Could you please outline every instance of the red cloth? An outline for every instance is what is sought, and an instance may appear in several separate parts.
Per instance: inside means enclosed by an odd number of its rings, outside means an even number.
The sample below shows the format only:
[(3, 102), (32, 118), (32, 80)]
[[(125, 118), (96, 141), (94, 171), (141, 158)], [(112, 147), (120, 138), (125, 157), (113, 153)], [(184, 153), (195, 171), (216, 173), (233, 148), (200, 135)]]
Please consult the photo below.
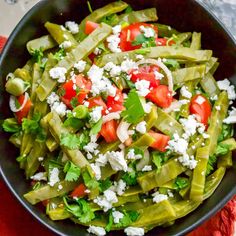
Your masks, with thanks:
[[(17, 236), (21, 235), (26, 236), (36, 236), (40, 235), (47, 236), (51, 236), (55, 235), (36, 221), (18, 202), (9, 191), (5, 185), (1, 180), (0, 183), (0, 231), (0, 235), (7, 236)], [(186, 236), (233, 236), (234, 232), (234, 223), (236, 220), (236, 195), (232, 200), (228, 202), (226, 206), (213, 217), (205, 223)], [(6, 41), (6, 38), (0, 36), (0, 53)]]

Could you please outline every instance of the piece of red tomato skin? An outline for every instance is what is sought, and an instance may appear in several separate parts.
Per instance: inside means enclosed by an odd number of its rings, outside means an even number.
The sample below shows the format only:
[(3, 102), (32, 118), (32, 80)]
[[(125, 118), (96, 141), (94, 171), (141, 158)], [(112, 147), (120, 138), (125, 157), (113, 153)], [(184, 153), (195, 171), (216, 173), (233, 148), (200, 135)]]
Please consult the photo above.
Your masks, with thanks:
[(96, 96), (98, 97), (93, 97), (88, 99), (89, 104), (88, 108), (92, 108), (98, 106), (102, 106), (103, 108), (102, 113), (104, 116), (107, 109), (107, 105), (106, 104), (101, 97), (102, 96)]
[(153, 28), (155, 31), (157, 35), (158, 31), (157, 27), (151, 24), (143, 23), (134, 23), (122, 29), (121, 33), (120, 34), (120, 47), (122, 51), (128, 51), (137, 49), (141, 48), (142, 45), (139, 45), (133, 46), (132, 43), (140, 33), (141, 35), (142, 33), (140, 29), (140, 26), (149, 27)]
[(117, 130), (118, 124), (116, 120), (111, 120), (103, 124), (101, 129), (100, 133), (103, 137), (107, 143), (109, 143), (117, 141), (118, 139), (116, 132)]
[(106, 101), (107, 109), (109, 112), (109, 113), (121, 111), (125, 109), (125, 107), (123, 105), (124, 101), (124, 97), (122, 92), (123, 91), (117, 88), (116, 89), (116, 95), (114, 97), (110, 96), (107, 97), (107, 103)]
[(152, 89), (148, 95), (145, 97), (157, 105), (162, 108), (168, 108), (171, 104), (173, 100), (173, 98), (168, 88), (168, 86), (164, 85), (160, 85), (157, 87)]
[[(24, 107), (19, 111), (15, 113), (18, 123), (20, 124), (22, 123), (22, 119), (27, 117), (28, 114), (32, 105), (32, 103), (30, 99), (29, 97)], [(21, 95), (17, 98), (17, 99), (20, 105), (22, 105), (25, 99), (25, 95), (23, 94)]]
[(99, 24), (96, 23), (91, 21), (86, 21), (85, 26), (85, 34), (89, 35), (90, 34), (97, 28), (98, 28)]
[[(211, 104), (208, 99), (204, 96), (200, 94), (198, 94), (192, 97), (194, 98), (191, 99), (190, 108), (189, 106), (190, 113), (196, 115), (199, 120), (199, 122), (203, 123), (207, 128), (208, 124), (208, 119), (210, 118), (211, 114)], [(205, 101), (201, 104), (200, 105), (197, 101), (200, 96)]]
[(74, 198), (75, 196), (75, 198), (84, 197), (86, 194), (86, 186), (82, 183), (80, 184), (70, 193), (70, 197)]
[(92, 85), (90, 80), (86, 79), (85, 78), (83, 75), (79, 74), (80, 75), (77, 75), (75, 79), (76, 81), (75, 83), (77, 87), (79, 90), (78, 95), (77, 92), (73, 87), (74, 83), (71, 79), (63, 84), (59, 90), (63, 90), (63, 96), (61, 96), (61, 98), (62, 102), (66, 104), (71, 110), (72, 108), (71, 101), (73, 98), (77, 98), (78, 102), (78, 104), (83, 104), (84, 101), (91, 88)]
[(149, 146), (156, 150), (163, 152), (167, 151), (166, 150), (167, 145), (168, 147), (168, 142), (170, 141), (170, 137), (166, 135), (159, 133), (155, 132), (151, 130), (147, 133), (155, 139), (155, 141)]

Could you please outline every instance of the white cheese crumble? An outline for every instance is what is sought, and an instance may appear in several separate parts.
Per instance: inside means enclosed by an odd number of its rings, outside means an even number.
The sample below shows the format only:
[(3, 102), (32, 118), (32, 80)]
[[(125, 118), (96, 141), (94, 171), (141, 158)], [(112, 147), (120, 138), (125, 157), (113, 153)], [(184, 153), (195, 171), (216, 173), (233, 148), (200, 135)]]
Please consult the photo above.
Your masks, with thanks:
[(215, 106), (215, 108), (218, 112), (219, 111), (221, 110), (221, 106)]
[(48, 184), (52, 187), (57, 183), (60, 181), (59, 176), (59, 169), (57, 168), (52, 168), (54, 169), (50, 170), (49, 175), (49, 180)]
[(231, 111), (229, 111), (229, 116), (222, 121), (227, 124), (231, 124), (236, 123), (236, 108), (234, 107), (233, 106)]
[(150, 27), (146, 27), (142, 25), (141, 27), (140, 25), (140, 31), (143, 32), (145, 37), (148, 38), (155, 37), (155, 33), (154, 29), (153, 29)]
[(66, 81), (66, 77), (65, 75), (67, 72), (66, 68), (62, 67), (54, 67), (56, 68), (52, 68), (49, 72), (51, 78), (53, 79), (57, 79), (59, 83), (64, 83)]
[(98, 180), (102, 179), (101, 178), (101, 171), (100, 166), (93, 163), (91, 164), (90, 165), (95, 174), (95, 178)]
[(145, 113), (149, 114), (151, 112), (153, 104), (152, 102), (148, 102), (148, 103), (143, 104), (143, 108)]
[(210, 138), (210, 135), (206, 133), (202, 133), (203, 138), (206, 139)]
[(158, 203), (168, 199), (168, 196), (164, 194), (160, 194), (158, 191), (152, 194), (153, 198), (153, 202)]
[(142, 168), (142, 172), (147, 172), (152, 170), (152, 166), (150, 165), (146, 165)]
[(97, 139), (96, 135), (92, 135), (91, 137), (90, 135), (90, 139), (91, 139), (89, 143), (86, 145), (85, 145), (83, 149), (87, 152), (92, 153), (96, 152), (98, 150), (96, 150), (98, 146), (97, 142), (96, 144)]
[(120, 196), (123, 195), (126, 189), (126, 184), (122, 179), (120, 180), (119, 180), (117, 184), (115, 189), (116, 193)]
[(126, 228), (125, 228), (124, 232), (125, 232), (127, 236), (144, 236), (145, 232), (143, 228), (135, 227), (128, 227)]
[(81, 60), (79, 61), (78, 62), (74, 64), (74, 68), (75, 68), (80, 72), (78, 73), (82, 73), (85, 69), (86, 65), (86, 61)]
[(108, 48), (112, 51), (110, 52), (118, 53), (116, 52), (121, 52), (120, 45), (119, 47), (120, 42), (120, 38), (119, 35), (121, 31), (121, 25), (118, 25), (112, 28), (113, 32), (113, 34), (108, 37), (107, 36)]
[(72, 21), (69, 21), (65, 22), (65, 25), (68, 30), (73, 34), (77, 34), (79, 32), (79, 28), (78, 24)]
[(193, 156), (188, 157), (190, 156), (186, 153), (183, 154), (183, 155), (178, 158), (178, 161), (184, 166), (188, 167), (189, 169), (193, 169), (197, 166), (197, 162), (194, 158), (194, 156)]
[(96, 165), (104, 167), (108, 162), (107, 155), (105, 154), (99, 154), (97, 159), (96, 160)]
[(133, 149), (129, 149), (128, 153), (127, 154), (127, 159), (133, 160), (137, 160), (142, 158), (142, 155), (140, 154), (135, 154), (135, 150)]
[(150, 81), (144, 80), (140, 80), (135, 83), (135, 87), (139, 96), (145, 97), (146, 96), (150, 93), (150, 88), (149, 90), (150, 85)]
[(60, 102), (60, 99), (58, 95), (54, 92), (53, 92), (48, 96), (47, 100), (47, 104), (48, 103), (51, 109), (51, 111), (55, 111), (58, 115), (62, 117), (66, 115), (67, 111), (67, 109), (66, 105), (62, 102)]
[(142, 134), (146, 133), (146, 121), (141, 121), (143, 122), (138, 123), (135, 129), (140, 133)]
[(124, 72), (129, 73), (130, 70), (134, 69), (138, 69), (138, 67), (137, 63), (130, 59), (128, 59), (124, 60), (121, 64), (121, 70)]
[(192, 93), (187, 90), (186, 86), (183, 86), (180, 90), (180, 92), (183, 97), (190, 98), (192, 97)]
[(96, 55), (100, 55), (102, 52), (103, 51), (99, 48), (97, 47), (95, 48), (93, 53)]
[(69, 41), (65, 41), (58, 46), (61, 48), (62, 48), (66, 49), (71, 47), (72, 45), (73, 44)]
[(228, 79), (224, 79), (224, 80), (217, 81), (217, 84), (220, 90), (224, 90), (227, 91), (228, 94), (228, 98), (231, 100), (235, 100), (236, 99), (236, 95), (234, 85), (230, 85), (230, 81)]
[(117, 225), (124, 216), (124, 214), (119, 211), (113, 211), (112, 214), (114, 221), (115, 225), (116, 223)]
[(97, 226), (91, 226), (91, 224), (87, 230), (89, 234), (90, 233), (94, 234), (98, 236), (105, 236), (106, 234), (106, 232), (104, 228)]
[(162, 80), (163, 77), (164, 79), (164, 75), (161, 73), (157, 71), (154, 71), (155, 79), (158, 80)]
[(38, 157), (38, 161), (41, 162), (44, 160), (44, 157)]
[(182, 154), (186, 153), (188, 146), (188, 142), (184, 139), (179, 137), (179, 136), (176, 132), (173, 136), (173, 139), (168, 142), (167, 150), (168, 149), (169, 149), (177, 153)]
[(47, 176), (46, 178), (47, 174), (46, 172), (40, 172), (30, 177), (32, 180), (37, 181), (47, 181)]
[(102, 196), (98, 196), (98, 197), (94, 199), (94, 202), (100, 206), (104, 211), (105, 212), (106, 212), (110, 209), (112, 208), (112, 204), (115, 203), (119, 202), (118, 201), (117, 197), (115, 192), (109, 189), (105, 191), (104, 190), (104, 195)]
[(113, 170), (117, 171), (122, 170), (125, 172), (127, 172), (128, 168), (126, 161), (124, 157), (124, 154), (121, 150), (120, 152), (118, 151), (114, 152), (116, 151), (110, 151), (112, 152), (107, 152), (107, 155), (106, 153), (109, 162)]
[(90, 116), (90, 121), (94, 123), (96, 123), (100, 120), (102, 116), (102, 112), (103, 108), (102, 106), (96, 106), (96, 108), (95, 106), (89, 114)]
[(201, 105), (206, 101), (205, 98), (201, 97), (203, 96), (198, 96), (195, 102), (200, 105)]
[(104, 70), (108, 71), (112, 77), (116, 77), (116, 76), (120, 75), (121, 71), (121, 67), (116, 65), (112, 62), (108, 62), (104, 67)]
[(112, 30), (113, 34), (120, 34), (120, 33), (122, 29), (121, 25), (117, 25), (113, 27)]

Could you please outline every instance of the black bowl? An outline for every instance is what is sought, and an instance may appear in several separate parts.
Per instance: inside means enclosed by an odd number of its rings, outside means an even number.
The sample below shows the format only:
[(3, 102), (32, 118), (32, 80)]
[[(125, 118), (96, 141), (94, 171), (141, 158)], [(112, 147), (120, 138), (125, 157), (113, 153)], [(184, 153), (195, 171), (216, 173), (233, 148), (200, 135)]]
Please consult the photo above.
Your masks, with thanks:
[[(192, 31), (202, 32), (202, 47), (206, 49), (212, 49), (215, 56), (219, 58), (220, 66), (216, 74), (216, 79), (230, 78), (235, 85), (236, 79), (232, 80), (236, 75), (236, 44), (233, 38), (228, 31), (212, 14), (206, 6), (193, 0), (154, 0), (150, 1), (140, 0), (136, 0), (134, 4), (132, 0), (126, 0), (135, 9), (141, 9), (149, 7), (156, 7), (157, 9), (160, 23), (168, 24), (180, 31)], [(67, 20), (74, 20), (78, 22), (88, 14), (87, 4), (85, 0), (49, 0), (45, 1), (41, 1), (29, 11), (17, 26), (11, 35), (1, 56), (0, 63), (0, 95), (1, 119), (11, 116), (8, 107), (8, 101), (9, 97), (4, 91), (5, 78), (7, 74), (24, 65), (29, 56), (25, 47), (26, 42), (46, 33), (43, 25), (46, 21), (50, 21), (63, 24)], [(10, 189), (15, 196), (28, 211), (44, 225), (56, 233), (62, 235), (78, 235), (82, 236), (87, 235), (86, 229), (69, 221), (57, 222), (51, 221), (38, 207), (30, 205), (22, 196), (29, 190), (29, 183), (25, 180), (23, 172), (19, 168), (15, 160), (17, 156), (17, 151), (8, 141), (8, 135), (0, 131), (0, 137), (1, 141), (0, 148), (0, 170), (3, 178)], [(236, 192), (236, 170), (230, 169), (226, 174), (223, 180), (211, 198), (205, 201), (197, 210), (185, 217), (177, 221), (173, 226), (165, 228), (158, 228), (151, 231), (146, 235), (183, 235), (192, 230), (210, 217), (226, 204)], [(90, 2), (95, 10), (111, 1), (107, 0), (95, 0)], [(120, 235), (123, 233), (117, 232), (111, 235)]]

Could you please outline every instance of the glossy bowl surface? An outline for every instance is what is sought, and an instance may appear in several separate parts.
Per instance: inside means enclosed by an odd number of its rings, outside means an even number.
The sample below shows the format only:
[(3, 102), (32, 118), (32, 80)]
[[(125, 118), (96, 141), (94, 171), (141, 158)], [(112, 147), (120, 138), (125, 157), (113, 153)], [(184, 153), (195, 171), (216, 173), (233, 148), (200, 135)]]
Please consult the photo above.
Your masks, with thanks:
[[(168, 24), (180, 31), (192, 31), (202, 32), (202, 47), (205, 49), (212, 49), (215, 56), (219, 58), (220, 66), (216, 73), (216, 79), (230, 78), (232, 82), (236, 85), (236, 44), (233, 38), (228, 31), (210, 12), (206, 6), (193, 0), (136, 0), (135, 2), (131, 0), (127, 0), (135, 10), (156, 6), (160, 23)], [(11, 35), (0, 59), (0, 103), (1, 115), (0, 119), (10, 116), (10, 112), (8, 108), (8, 101), (9, 97), (4, 91), (5, 78), (7, 74), (24, 65), (29, 56), (25, 47), (26, 42), (47, 33), (43, 26), (46, 21), (50, 21), (62, 24), (68, 20), (73, 20), (78, 22), (88, 14), (87, 4), (86, 0), (42, 0), (28, 12), (17, 26)], [(29, 184), (24, 177), (23, 171), (19, 169), (18, 165), (15, 160), (17, 156), (17, 151), (8, 141), (8, 135), (0, 131), (0, 171), (3, 178), (14, 195), (28, 211), (44, 225), (59, 235), (82, 236), (88, 235), (86, 229), (69, 221), (57, 222), (52, 221), (36, 206), (32, 206), (21, 196), (29, 190)], [(228, 200), (236, 193), (236, 172), (234, 168), (228, 171), (223, 180), (213, 195), (200, 206), (197, 210), (185, 217), (177, 221), (173, 226), (164, 228), (157, 228), (146, 234), (148, 235), (183, 235), (192, 230), (211, 216), (217, 211), (225, 205)], [(106, 0), (90, 0), (94, 10), (112, 1)], [(113, 235), (122, 235), (121, 231), (110, 234)]]

